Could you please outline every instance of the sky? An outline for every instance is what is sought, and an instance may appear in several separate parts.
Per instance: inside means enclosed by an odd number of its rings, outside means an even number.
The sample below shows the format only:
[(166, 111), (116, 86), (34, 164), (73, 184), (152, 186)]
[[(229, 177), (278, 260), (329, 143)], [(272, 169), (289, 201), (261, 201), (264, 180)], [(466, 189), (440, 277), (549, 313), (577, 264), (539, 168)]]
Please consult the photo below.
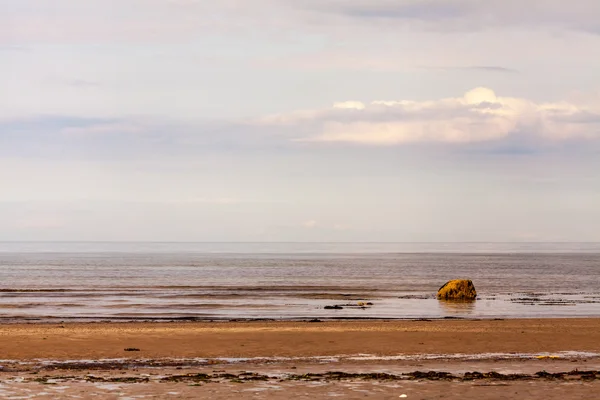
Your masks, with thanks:
[(591, 0), (155, 0), (0, 0), (0, 241), (358, 241), (362, 242), (563, 241), (600, 241), (600, 1)]

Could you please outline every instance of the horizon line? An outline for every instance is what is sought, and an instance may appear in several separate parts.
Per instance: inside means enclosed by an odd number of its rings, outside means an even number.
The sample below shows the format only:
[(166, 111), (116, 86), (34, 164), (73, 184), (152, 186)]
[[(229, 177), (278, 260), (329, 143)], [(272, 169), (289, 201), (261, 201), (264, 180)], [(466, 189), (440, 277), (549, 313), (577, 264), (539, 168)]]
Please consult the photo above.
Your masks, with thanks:
[(600, 241), (188, 241), (156, 240), (0, 240), (0, 243), (169, 243), (192, 244), (600, 244)]

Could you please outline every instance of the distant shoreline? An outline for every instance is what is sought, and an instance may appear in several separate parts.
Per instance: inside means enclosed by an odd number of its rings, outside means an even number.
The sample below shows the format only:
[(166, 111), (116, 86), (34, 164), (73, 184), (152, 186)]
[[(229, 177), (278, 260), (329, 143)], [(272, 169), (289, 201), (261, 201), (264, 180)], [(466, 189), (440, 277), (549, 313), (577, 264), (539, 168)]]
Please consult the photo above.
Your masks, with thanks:
[(179, 253), (215, 255), (270, 254), (305, 255), (309, 254), (322, 255), (345, 254), (419, 254), (423, 253), (503, 254), (512, 253), (525, 254), (600, 253), (600, 242), (428, 242), (372, 242), (368, 241), (358, 242), (288, 242), (274, 241), (252, 242), (154, 241), (0, 241), (0, 255), (14, 253), (151, 253), (158, 254), (174, 252)]

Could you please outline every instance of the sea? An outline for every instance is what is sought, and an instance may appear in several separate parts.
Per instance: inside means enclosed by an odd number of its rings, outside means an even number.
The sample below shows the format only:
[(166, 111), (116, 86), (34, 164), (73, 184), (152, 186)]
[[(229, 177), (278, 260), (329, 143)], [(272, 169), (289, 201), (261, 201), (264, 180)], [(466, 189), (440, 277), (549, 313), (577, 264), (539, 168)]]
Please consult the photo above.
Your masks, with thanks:
[[(478, 319), (568, 317), (600, 317), (600, 243), (153, 243), (73, 242), (0, 242), (0, 323), (99, 321), (285, 320), (394, 319), (440, 319), (455, 318)], [(436, 300), (436, 292), (446, 281), (459, 278), (472, 279), (478, 293), (477, 301), (453, 302)]]

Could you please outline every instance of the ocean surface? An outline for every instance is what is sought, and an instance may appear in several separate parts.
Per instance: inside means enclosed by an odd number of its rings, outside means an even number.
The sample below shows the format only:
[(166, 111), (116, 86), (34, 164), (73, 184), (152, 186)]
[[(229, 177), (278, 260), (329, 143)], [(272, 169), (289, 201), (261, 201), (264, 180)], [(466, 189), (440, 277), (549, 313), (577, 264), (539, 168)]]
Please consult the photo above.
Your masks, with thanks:
[[(47, 321), (214, 320), (249, 319), (329, 319), (362, 318), (407, 319), (422, 318), (503, 318), (600, 316), (600, 244), (595, 243), (150, 243), (35, 243), (0, 242), (0, 322)], [(436, 290), (449, 279), (472, 278), (479, 295), (475, 302), (446, 302), (435, 299)]]

